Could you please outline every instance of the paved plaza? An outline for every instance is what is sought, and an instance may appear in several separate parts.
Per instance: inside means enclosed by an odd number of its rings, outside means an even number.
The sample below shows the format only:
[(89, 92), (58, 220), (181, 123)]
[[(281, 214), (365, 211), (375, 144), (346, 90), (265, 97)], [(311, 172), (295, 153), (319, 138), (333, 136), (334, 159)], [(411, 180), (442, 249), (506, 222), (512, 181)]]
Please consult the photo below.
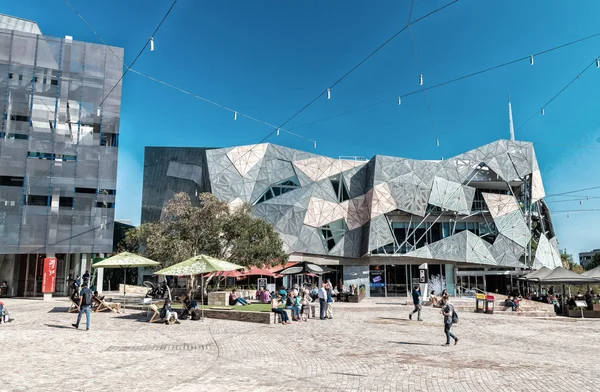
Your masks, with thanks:
[(1, 357), (0, 390), (5, 391), (118, 391), (168, 390), (185, 391), (314, 391), (318, 390), (355, 391), (598, 391), (597, 355), (600, 344), (600, 322), (592, 320), (554, 319), (536, 319), (498, 314), (488, 315), (460, 312), (460, 323), (453, 328), (460, 338), (458, 346), (441, 346), (446, 341), (439, 309), (425, 308), (422, 322), (407, 320), (411, 306), (403, 305), (404, 300), (366, 300), (359, 304), (337, 304), (333, 320), (317, 320), (289, 325), (264, 325), (222, 320), (185, 321), (180, 325), (149, 324), (139, 310), (127, 310), (124, 314), (104, 313), (92, 315), (92, 331), (71, 328), (77, 316), (66, 313), (67, 300), (3, 299), (15, 320), (0, 326)]

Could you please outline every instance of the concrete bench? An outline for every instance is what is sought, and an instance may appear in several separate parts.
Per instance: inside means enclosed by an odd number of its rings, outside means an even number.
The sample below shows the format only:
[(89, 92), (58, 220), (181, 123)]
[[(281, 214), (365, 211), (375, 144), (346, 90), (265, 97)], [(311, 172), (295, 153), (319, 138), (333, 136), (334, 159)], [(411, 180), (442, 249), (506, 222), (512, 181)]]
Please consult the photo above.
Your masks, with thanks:
[[(229, 305), (229, 297), (232, 291), (215, 291), (208, 293), (208, 305), (215, 306), (225, 306)], [(237, 295), (242, 297), (248, 300), (253, 300), (255, 293), (247, 290), (240, 290), (236, 291)]]

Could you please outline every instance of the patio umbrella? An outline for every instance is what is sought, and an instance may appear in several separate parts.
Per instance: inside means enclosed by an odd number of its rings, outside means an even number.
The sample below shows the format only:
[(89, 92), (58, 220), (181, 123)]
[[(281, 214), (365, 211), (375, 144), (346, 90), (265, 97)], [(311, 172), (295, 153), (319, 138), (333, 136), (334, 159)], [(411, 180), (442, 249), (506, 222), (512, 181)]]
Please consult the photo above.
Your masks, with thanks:
[(317, 265), (312, 263), (304, 262), (300, 262), (293, 266), (285, 268), (279, 271), (274, 272), (280, 275), (290, 275), (311, 274), (315, 274), (320, 275), (326, 272), (325, 269), (326, 268), (330, 271), (327, 267)]
[(591, 270), (585, 272), (581, 275), (588, 277), (595, 278), (599, 278), (600, 280), (600, 266), (597, 267)]
[(549, 274), (543, 277), (539, 278), (533, 278), (537, 281), (544, 284), (571, 284), (575, 285), (580, 284), (600, 284), (600, 278), (596, 278), (582, 275), (566, 269), (562, 267), (557, 267)]
[(123, 310), (125, 306), (126, 286), (126, 268), (149, 267), (160, 265), (160, 263), (149, 259), (139, 255), (127, 252), (123, 252), (92, 265), (93, 268), (123, 268), (124, 275), (123, 282), (124, 295), (123, 302)]
[(543, 266), (543, 267), (520, 278), (519, 279), (523, 280), (538, 279), (543, 277), (547, 275), (553, 271), (549, 268), (545, 266)]
[[(245, 267), (227, 261), (221, 260), (205, 255), (198, 255), (154, 273), (156, 275), (184, 275), (192, 277), (192, 276), (221, 271), (230, 271), (242, 269)], [(203, 303), (203, 285), (202, 283), (201, 291), (202, 305)], [(203, 317), (203, 312), (204, 308), (202, 306), (202, 319)], [(200, 280), (203, 284), (203, 279)]]

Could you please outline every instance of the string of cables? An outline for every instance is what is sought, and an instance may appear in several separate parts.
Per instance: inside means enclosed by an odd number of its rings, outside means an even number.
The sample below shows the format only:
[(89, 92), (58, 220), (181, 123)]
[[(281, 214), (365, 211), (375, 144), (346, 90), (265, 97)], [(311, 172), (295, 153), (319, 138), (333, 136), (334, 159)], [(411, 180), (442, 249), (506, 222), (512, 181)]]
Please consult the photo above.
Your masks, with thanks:
[[(419, 74), (419, 86), (424, 84), (423, 76), (417, 52), (416, 46), (413, 35), (411, 25), (411, 21), (414, 4), (414, 0), (412, 0), (407, 24), (410, 38), (413, 50), (415, 60)], [(428, 112), (432, 127), (433, 132), (435, 139), (436, 145), (439, 149), (440, 145), (439, 140), (436, 129), (431, 107), (429, 99), (427, 92), (427, 88), (424, 88), (423, 91)], [(401, 104), (401, 97), (398, 97), (398, 104)]]
[[(413, 95), (421, 93), (426, 90), (430, 91), (450, 84), (484, 74), (507, 66), (526, 61), (530, 64), (532, 58), (540, 56), (595, 38), (600, 37), (600, 33), (596, 33), (559, 45), (528, 55), (504, 62), (476, 71), (430, 86), (402, 94), (397, 97), (397, 102), (400, 104), (402, 100)], [(395, 102), (391, 99), (386, 99), (370, 104), (316, 120), (290, 128), (294, 130), (326, 121), (342, 116), (364, 110), (387, 103)], [(571, 84), (577, 79), (594, 64), (600, 69), (600, 60), (598, 57), (580, 73), (565, 87), (549, 101), (543, 106), (545, 107), (559, 96)], [(526, 124), (522, 124), (517, 130), (521, 129)], [(540, 113), (538, 110), (532, 117)], [(532, 119), (530, 118), (526, 123)]]
[[(148, 40), (144, 44), (142, 48), (138, 53), (132, 62), (123, 73), (117, 82), (113, 86), (110, 90), (104, 97), (99, 104), (97, 110), (99, 116), (103, 104), (110, 95), (123, 79), (129, 70), (137, 61), (145, 50), (150, 44), (150, 50), (154, 52), (154, 37), (157, 33), (173, 9), (176, 4), (178, 0), (174, 0), (170, 7), (157, 26)], [(73, 10), (92, 30), (95, 34), (96, 32), (92, 27), (77, 11), (67, 0), (63, 0), (67, 6)], [(107, 47), (106, 43), (104, 43)]]
[[(235, 121), (238, 117), (242, 117), (269, 127), (275, 130), (270, 135), (276, 133), (278, 136), (282, 131), (290, 135), (310, 141), (316, 149), (316, 141), (298, 134), (274, 125), (239, 111), (196, 94), (176, 86), (133, 69), (135, 61), (128, 65), (112, 49), (87, 20), (73, 7), (69, 4), (67, 0), (63, 0), (74, 12), (90, 29), (94, 34), (119, 61), (125, 66), (126, 70), (120, 80), (124, 77), (127, 72), (131, 72), (155, 82), (183, 93), (197, 99), (228, 111), (232, 113)], [(151, 38), (151, 49), (154, 50), (154, 40)]]

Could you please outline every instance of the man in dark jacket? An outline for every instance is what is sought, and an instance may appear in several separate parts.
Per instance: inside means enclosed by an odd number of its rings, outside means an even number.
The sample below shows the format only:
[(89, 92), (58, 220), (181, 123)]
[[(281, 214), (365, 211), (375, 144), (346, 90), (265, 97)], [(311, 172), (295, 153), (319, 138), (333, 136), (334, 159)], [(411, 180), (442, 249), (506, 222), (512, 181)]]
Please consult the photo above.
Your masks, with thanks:
[(79, 298), (79, 306), (80, 310), (78, 314), (77, 323), (71, 325), (77, 329), (78, 329), (80, 322), (82, 314), (85, 313), (86, 315), (86, 331), (90, 329), (91, 321), (90, 309), (93, 301), (93, 293), (89, 288), (87, 282), (83, 282), (83, 287), (80, 293)]

